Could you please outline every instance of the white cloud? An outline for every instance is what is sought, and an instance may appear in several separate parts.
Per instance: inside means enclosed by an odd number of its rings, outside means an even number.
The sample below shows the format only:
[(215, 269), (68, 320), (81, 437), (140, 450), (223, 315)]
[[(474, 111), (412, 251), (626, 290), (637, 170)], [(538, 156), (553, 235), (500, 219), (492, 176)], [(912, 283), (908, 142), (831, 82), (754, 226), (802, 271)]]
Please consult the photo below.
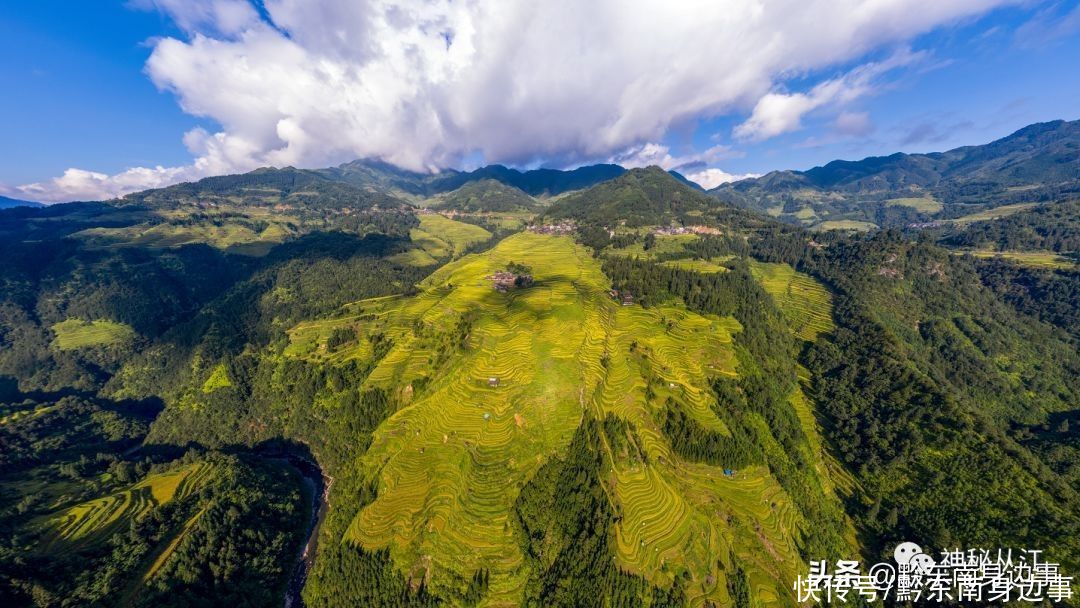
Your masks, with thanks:
[(1067, 9), (1070, 3), (1053, 3), (1048, 7), (1039, 11), (1032, 19), (1017, 28), (1014, 37), (1017, 45), (1022, 48), (1040, 48), (1047, 47), (1076, 34), (1080, 29), (1080, 5), (1075, 6), (1065, 14), (1062, 9)]
[[(780, 93), (776, 88), (783, 81), (854, 61), (874, 50), (903, 43), (922, 32), (981, 13), (1012, 0), (685, 0), (675, 5), (657, 0), (531, 1), (521, 0), (262, 0), (259, 11), (246, 0), (134, 0), (167, 13), (189, 35), (184, 39), (157, 39), (145, 70), (156, 85), (175, 94), (184, 111), (222, 125), (219, 133), (192, 133), (185, 138), (197, 158), (187, 168), (135, 170), (88, 181), (105, 194), (140, 188), (131, 177), (142, 174), (155, 185), (163, 174), (182, 179), (267, 165), (323, 166), (359, 157), (376, 157), (414, 170), (450, 166), (467, 157), (516, 164), (539, 162), (574, 164), (600, 158), (661, 138), (673, 126), (758, 105), (740, 133), (749, 140), (796, 128), (806, 111), (866, 93), (874, 76), (855, 71), (802, 93)], [(66, 200), (75, 190), (64, 190), (66, 176), (36, 187), (44, 200)]]
[(709, 190), (721, 184), (751, 177), (759, 177), (761, 174), (732, 174), (717, 168), (708, 166), (722, 161), (742, 157), (743, 153), (736, 151), (725, 145), (716, 145), (701, 153), (685, 155), (672, 155), (669, 146), (651, 142), (630, 148), (610, 157), (608, 161), (630, 168), (642, 167), (655, 165), (667, 170), (676, 170), (692, 181)]
[(685, 177), (707, 189), (711, 189), (723, 184), (738, 181), (743, 179), (760, 177), (761, 174), (752, 173), (742, 174), (731, 174), (717, 168), (707, 168), (701, 171), (686, 174)]
[(926, 58), (926, 53), (902, 49), (882, 62), (872, 62), (858, 67), (840, 77), (824, 81), (816, 85), (807, 93), (795, 93), (791, 94), (771, 92), (759, 98), (750, 117), (735, 128), (734, 134), (738, 139), (759, 141), (800, 129), (802, 117), (812, 111), (827, 105), (843, 105), (874, 91), (876, 80), (887, 72), (916, 63)]
[(744, 157), (744, 153), (735, 150), (725, 145), (714, 145), (703, 152), (685, 155), (672, 155), (669, 146), (653, 142), (640, 145), (631, 147), (609, 157), (608, 162), (619, 164), (628, 168), (637, 168), (655, 165), (670, 170), (685, 170), (699, 168), (725, 160)]
[(28, 199), (40, 202), (88, 201), (114, 198), (131, 192), (170, 185), (186, 179), (185, 175), (190, 174), (194, 177), (190, 168), (167, 168), (159, 166), (154, 168), (137, 167), (112, 175), (73, 168), (69, 168), (60, 176), (44, 182), (25, 184), (14, 188), (0, 187), (0, 193), (10, 196)]
[(192, 32), (208, 30), (223, 35), (235, 34), (258, 24), (260, 17), (254, 6), (245, 0), (132, 0), (132, 6), (144, 9), (156, 9), (170, 16), (177, 26), (186, 31)]
[(841, 112), (833, 122), (833, 130), (838, 134), (851, 137), (864, 137), (875, 131), (875, 126), (871, 120), (868, 112)]

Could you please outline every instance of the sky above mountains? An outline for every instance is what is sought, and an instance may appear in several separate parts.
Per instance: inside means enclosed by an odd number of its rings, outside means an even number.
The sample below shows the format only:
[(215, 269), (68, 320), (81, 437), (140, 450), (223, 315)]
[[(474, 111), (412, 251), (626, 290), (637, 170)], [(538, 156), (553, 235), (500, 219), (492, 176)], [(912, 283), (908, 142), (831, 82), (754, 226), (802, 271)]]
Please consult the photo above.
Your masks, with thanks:
[(0, 148), (0, 195), (51, 202), (107, 198), (136, 190), (265, 166), (320, 167), (371, 156), (414, 170), (473, 167), (490, 163), (563, 168), (600, 161), (676, 169), (708, 188), (739, 176), (897, 151), (929, 151), (989, 141), (1037, 120), (1075, 119), (1080, 80), (1071, 76), (1080, 53), (1080, 2), (977, 0), (754, 0), (616, 0), (525, 2), (502, 0), (385, 2), (377, 0), (144, 0), (93, 3), (35, 0), (0, 4), (0, 78), (9, 86), (0, 99), (7, 140)]

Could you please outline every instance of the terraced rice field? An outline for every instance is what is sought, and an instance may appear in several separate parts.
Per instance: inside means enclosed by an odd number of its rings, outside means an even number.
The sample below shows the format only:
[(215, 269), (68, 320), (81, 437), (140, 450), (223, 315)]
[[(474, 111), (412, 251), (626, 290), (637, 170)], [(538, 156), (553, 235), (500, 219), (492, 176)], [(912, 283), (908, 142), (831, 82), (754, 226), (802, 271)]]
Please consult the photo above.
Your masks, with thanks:
[(134, 330), (128, 325), (103, 319), (88, 321), (73, 318), (53, 325), (51, 329), (55, 335), (52, 345), (58, 349), (64, 351), (96, 346), (105, 346), (125, 342), (136, 336)]
[(492, 233), (476, 225), (458, 221), (434, 214), (420, 215), (420, 228), (413, 230), (413, 239), (424, 241), (441, 253), (430, 252), (437, 257), (443, 257), (447, 255), (460, 255), (468, 246), (489, 239)]
[(751, 267), (754, 276), (774, 300), (797, 336), (805, 341), (814, 341), (820, 333), (830, 332), (834, 327), (832, 316), (832, 296), (825, 287), (810, 276), (797, 272), (787, 264), (777, 263), (765, 263), (753, 261)]
[(419, 215), (420, 226), (410, 231), (410, 238), (417, 247), (388, 258), (393, 262), (405, 265), (420, 266), (428, 266), (436, 264), (441, 259), (460, 256), (466, 248), (473, 244), (485, 241), (491, 237), (491, 233), (479, 226), (451, 219), (441, 215), (431, 213)]
[(157, 507), (175, 499), (182, 499), (190, 495), (211, 478), (214, 466), (200, 462), (171, 471), (152, 475), (124, 490), (72, 506), (47, 519), (43, 524), (50, 531), (43, 538), (41, 550), (48, 553), (57, 552), (63, 553), (104, 541), (111, 535), (129, 525), (131, 521), (140, 517)]
[[(400, 395), (406, 404), (377, 429), (371, 448), (357, 465), (378, 484), (378, 498), (359, 512), (344, 539), (371, 549), (388, 548), (401, 573), (416, 578), (425, 575), (431, 589), (455, 588), (481, 567), (491, 570), (487, 605), (518, 605), (529, 574), (512, 508), (520, 490), (543, 464), (565, 449), (587, 410), (599, 420), (610, 413), (633, 424), (635, 432), (627, 439), (645, 459), (614, 452), (606, 443), (608, 496), (621, 518), (614, 531), (618, 566), (665, 586), (681, 571), (690, 574), (692, 603), (729, 602), (724, 571), (735, 559), (752, 566), (751, 582), (759, 602), (787, 601), (798, 563), (797, 542), (806, 524), (765, 468), (741, 470), (734, 479), (723, 476), (723, 467), (686, 463), (673, 454), (655, 415), (669, 397), (700, 423), (721, 433), (729, 432), (711, 408), (710, 378), (737, 375), (732, 337), (742, 329), (733, 318), (705, 317), (675, 306), (648, 309), (618, 305), (606, 292), (611, 285), (588, 250), (563, 237), (523, 233), (510, 237), (488, 252), (467, 256), (436, 271), (412, 298), (391, 297), (362, 301), (348, 307), (340, 317), (304, 323), (292, 329), (286, 356), (313, 359), (370, 359), (382, 339), (393, 343), (365, 382)], [(485, 278), (512, 260), (531, 265), (536, 282), (532, 287), (499, 294)], [(359, 342), (343, 352), (326, 353), (325, 342), (334, 328), (354, 327)]]

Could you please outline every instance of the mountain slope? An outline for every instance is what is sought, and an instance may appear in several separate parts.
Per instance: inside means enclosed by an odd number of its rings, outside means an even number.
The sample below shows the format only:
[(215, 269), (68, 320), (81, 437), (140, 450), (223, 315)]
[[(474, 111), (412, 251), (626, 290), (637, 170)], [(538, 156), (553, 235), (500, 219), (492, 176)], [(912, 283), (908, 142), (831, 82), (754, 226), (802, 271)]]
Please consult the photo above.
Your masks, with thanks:
[(230, 205), (269, 206), (300, 211), (349, 207), (353, 209), (405, 209), (404, 201), (377, 190), (362, 188), (344, 182), (331, 179), (318, 172), (287, 167), (283, 168), (263, 168), (244, 174), (218, 176), (128, 195), (122, 199), (122, 203), (133, 203), (158, 208), (170, 208), (192, 204), (203, 206)]
[(942, 153), (920, 154), (897, 154), (854, 161), (836, 161), (805, 171), (775, 171), (762, 177), (723, 185), (709, 192), (717, 198), (804, 225), (840, 220), (866, 221), (885, 226), (941, 217), (949, 217), (1011, 203), (1062, 199), (1080, 192), (1080, 121), (1056, 121), (1031, 125), (987, 145), (962, 147)]

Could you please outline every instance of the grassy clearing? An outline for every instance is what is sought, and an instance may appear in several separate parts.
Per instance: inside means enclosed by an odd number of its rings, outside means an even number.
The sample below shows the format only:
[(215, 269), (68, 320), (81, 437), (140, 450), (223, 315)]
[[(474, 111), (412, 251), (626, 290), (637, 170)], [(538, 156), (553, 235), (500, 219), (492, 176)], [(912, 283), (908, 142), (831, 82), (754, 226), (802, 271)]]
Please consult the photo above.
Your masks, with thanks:
[(986, 258), (1000, 258), (1005, 259), (1025, 267), (1051, 269), (1071, 269), (1077, 265), (1074, 260), (1054, 252), (1044, 251), (1010, 251), (976, 250), (967, 252), (975, 257)]
[(60, 350), (72, 350), (89, 347), (104, 346), (125, 342), (134, 338), (135, 332), (131, 327), (125, 324), (102, 319), (87, 321), (79, 319), (69, 319), (62, 322), (55, 324), (51, 328), (55, 335), (53, 346)]
[(871, 231), (877, 229), (877, 225), (871, 222), (852, 220), (826, 220), (818, 223), (812, 226), (812, 229), (821, 231), (832, 230)]
[(75, 505), (45, 519), (43, 525), (47, 531), (39, 548), (46, 553), (60, 552), (64, 553), (106, 541), (113, 533), (126, 527), (135, 519), (144, 515), (154, 508), (175, 499), (183, 499), (198, 489), (213, 474), (212, 465), (200, 462), (167, 472), (152, 475), (124, 490)]
[(907, 197), (905, 198), (898, 198), (886, 200), (885, 203), (888, 206), (900, 206), (912, 208), (920, 212), (930, 214), (937, 213), (943, 209), (943, 204), (932, 197)]
[(952, 223), (963, 225), (974, 222), (991, 220), (1001, 218), (1034, 208), (1039, 203), (1021, 203), (1017, 204), (1007, 205), (981, 211), (950, 220), (946, 220)]
[[(742, 329), (733, 318), (704, 317), (676, 306), (655, 307), (621, 306), (607, 294), (610, 283), (589, 251), (566, 237), (521, 233), (508, 238), (486, 253), (467, 256), (434, 272), (414, 298), (386, 297), (349, 305), (340, 317), (304, 323), (290, 330), (286, 355), (315, 361), (370, 360), (378, 352), (385, 353), (365, 382), (400, 395), (406, 404), (377, 429), (370, 449), (357, 465), (378, 484), (377, 499), (358, 513), (344, 539), (371, 549), (388, 547), (401, 573), (429, 571), (428, 585), (435, 590), (453, 587), (480, 568), (490, 569), (489, 605), (520, 605), (528, 572), (512, 510), (520, 490), (543, 464), (565, 449), (587, 410), (600, 420), (610, 414), (632, 423), (635, 432), (628, 440), (645, 459), (604, 446), (609, 468), (605, 488), (621, 518), (614, 531), (618, 566), (666, 586), (679, 571), (690, 575), (693, 604), (729, 602), (725, 574), (736, 555), (743, 564), (758, 564), (751, 578), (758, 600), (784, 600), (798, 564), (797, 542), (806, 524), (765, 468), (740, 471), (736, 479), (724, 477), (722, 467), (684, 462), (673, 453), (657, 421), (660, 410), (669, 399), (704, 426), (725, 434), (728, 430), (711, 408), (710, 378), (737, 375), (733, 336)], [(535, 286), (499, 294), (484, 277), (514, 260), (532, 266)], [(347, 327), (354, 331), (358, 340), (333, 353), (325, 347), (332, 331)]]
[(231, 387), (232, 383), (224, 364), (219, 364), (212, 372), (203, 385), (202, 388), (203, 393), (211, 393), (218, 389)]
[(832, 319), (832, 297), (826, 288), (810, 276), (797, 272), (787, 264), (777, 263), (763, 263), (754, 261), (750, 267), (756, 279), (773, 298), (796, 335), (805, 341), (814, 341), (820, 333), (830, 332), (834, 327)]

